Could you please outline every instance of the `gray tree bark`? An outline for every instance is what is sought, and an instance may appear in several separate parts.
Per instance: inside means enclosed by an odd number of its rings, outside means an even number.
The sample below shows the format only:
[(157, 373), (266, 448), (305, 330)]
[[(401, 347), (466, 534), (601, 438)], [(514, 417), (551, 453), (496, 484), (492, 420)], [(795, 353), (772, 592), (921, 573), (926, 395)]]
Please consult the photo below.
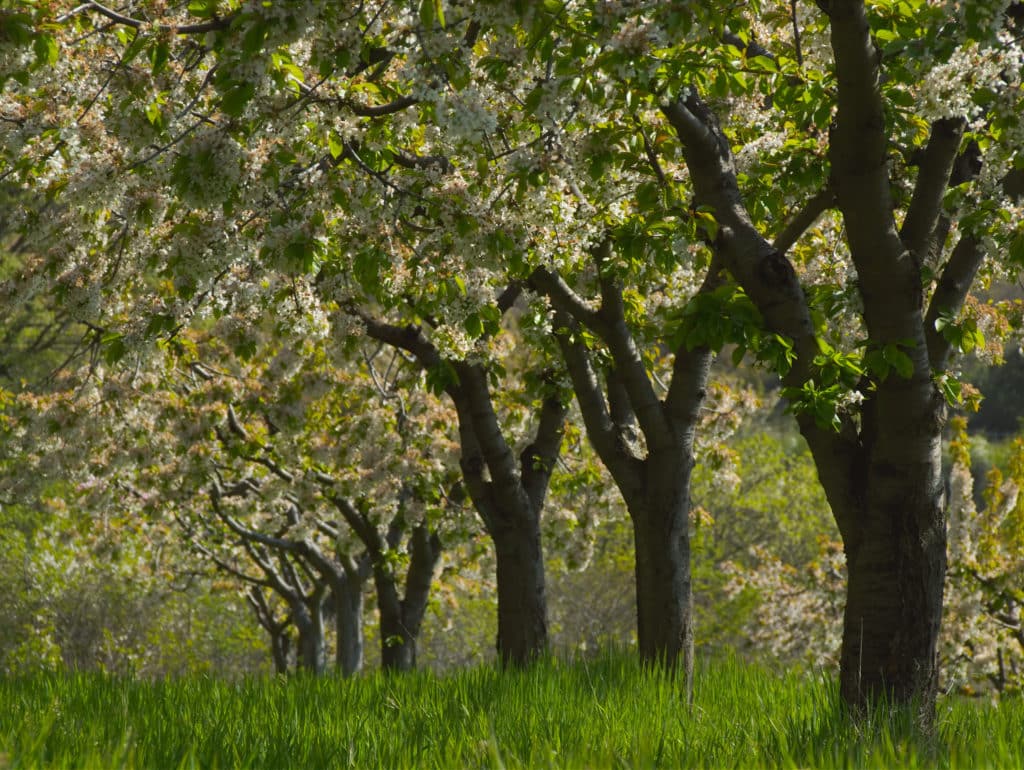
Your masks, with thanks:
[(335, 667), (345, 677), (351, 676), (361, 671), (363, 667), (364, 649), (363, 616), (364, 605), (363, 594), (363, 581), (346, 573), (342, 572), (338, 579), (332, 581), (332, 596), (336, 635)]
[(298, 632), (297, 664), (299, 669), (318, 675), (324, 674), (326, 667), (326, 650), (323, 615), (321, 602), (322, 595), (313, 607), (306, 602), (297, 600), (292, 606), (293, 619)]

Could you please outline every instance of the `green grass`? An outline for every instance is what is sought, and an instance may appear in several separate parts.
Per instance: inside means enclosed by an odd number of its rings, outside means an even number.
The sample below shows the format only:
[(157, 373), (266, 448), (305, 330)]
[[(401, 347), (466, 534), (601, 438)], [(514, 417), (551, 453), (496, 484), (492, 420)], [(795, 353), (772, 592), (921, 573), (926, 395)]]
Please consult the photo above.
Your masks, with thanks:
[(485, 666), (440, 677), (425, 673), (402, 676), (371, 675), (348, 681), (331, 678), (250, 679), (238, 682), (206, 678), (143, 682), (96, 675), (42, 675), (0, 680), (0, 768), (45, 767), (70, 768), (330, 768), (468, 768), (899, 767), (1024, 767), (1024, 700), (1009, 700), (998, 707), (947, 699), (940, 703), (939, 738), (925, 741), (899, 719), (873, 725), (852, 725), (836, 707), (834, 683), (822, 677), (775, 673), (730, 660), (703, 666), (696, 676), (694, 706), (688, 707), (679, 681), (641, 669), (631, 657), (619, 655), (588, 662), (545, 662), (529, 671), (501, 672)]

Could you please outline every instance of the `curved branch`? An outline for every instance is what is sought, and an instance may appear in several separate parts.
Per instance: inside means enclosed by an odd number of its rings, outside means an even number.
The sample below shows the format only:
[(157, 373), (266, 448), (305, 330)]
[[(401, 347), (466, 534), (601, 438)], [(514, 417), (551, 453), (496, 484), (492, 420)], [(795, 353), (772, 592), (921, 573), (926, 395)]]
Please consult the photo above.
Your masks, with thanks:
[(581, 325), (591, 330), (603, 338), (607, 330), (605, 323), (596, 311), (592, 310), (582, 298), (574, 292), (559, 274), (550, 271), (543, 267), (538, 267), (532, 273), (529, 280), (531, 288), (547, 297), (555, 309), (568, 315)]
[(225, 16), (217, 18), (207, 22), (187, 25), (152, 24), (147, 21), (134, 18), (113, 10), (97, 2), (87, 2), (61, 17), (58, 21), (65, 20), (73, 15), (90, 10), (94, 11), (118, 24), (133, 28), (137, 30), (147, 26), (151, 26), (158, 31), (184, 35), (201, 34), (226, 29), (239, 14), (237, 10)]
[(831, 185), (827, 185), (808, 200), (804, 205), (784, 226), (774, 239), (772, 246), (780, 254), (785, 255), (789, 250), (817, 220), (824, 212), (835, 206), (836, 200), (835, 190)]
[(586, 348), (577, 336), (579, 330), (569, 314), (556, 309), (553, 321), (555, 336), (562, 353), (584, 421), (588, 438), (620, 488), (625, 489), (635, 489), (642, 470), (642, 461), (634, 455), (613, 421), (599, 380), (591, 364)]

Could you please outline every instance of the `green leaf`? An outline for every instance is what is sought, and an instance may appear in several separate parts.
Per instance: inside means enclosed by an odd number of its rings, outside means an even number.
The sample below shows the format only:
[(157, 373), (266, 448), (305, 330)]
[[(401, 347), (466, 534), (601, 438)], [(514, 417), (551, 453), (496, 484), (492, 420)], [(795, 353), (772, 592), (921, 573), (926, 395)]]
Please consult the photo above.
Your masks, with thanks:
[(160, 73), (166, 68), (170, 55), (170, 50), (166, 40), (160, 39), (151, 48), (149, 54), (153, 74), (156, 75)]
[(188, 10), (191, 15), (201, 18), (212, 18), (216, 15), (219, 0), (191, 0), (188, 5)]
[(433, 28), (435, 23), (436, 17), (437, 4), (436, 0), (421, 0), (419, 10), (420, 21), (423, 28), (429, 30)]
[(642, 211), (652, 211), (660, 208), (661, 198), (661, 186), (655, 182), (646, 182), (637, 187), (636, 198), (637, 207)]
[(890, 343), (884, 347), (882, 353), (885, 360), (902, 378), (909, 379), (913, 374), (913, 362), (907, 354), (901, 350), (899, 345), (895, 343)]
[(120, 334), (109, 334), (103, 337), (102, 342), (103, 353), (105, 361), (109, 364), (114, 364), (123, 358), (127, 351), (123, 336)]
[(37, 65), (52, 65), (56, 63), (59, 57), (59, 47), (56, 40), (53, 36), (46, 34), (40, 34), (35, 39), (33, 46)]
[(475, 339), (483, 336), (484, 330), (484, 325), (479, 315), (475, 313), (472, 313), (465, 318), (463, 325), (466, 331), (471, 337)]
[(524, 106), (527, 112), (531, 114), (535, 113), (544, 94), (544, 89), (540, 86), (536, 86), (526, 95), (524, 102)]
[(143, 49), (150, 38), (142, 33), (135, 32), (131, 41), (128, 45), (122, 57), (122, 64), (127, 64), (134, 60)]
[(716, 219), (711, 211), (706, 209), (700, 209), (694, 213), (698, 226), (706, 233), (709, 240), (713, 241), (717, 238), (718, 230), (718, 224)]
[(232, 117), (240, 117), (255, 94), (255, 85), (247, 82), (233, 82), (222, 95), (221, 108), (224, 113)]
[(886, 380), (892, 368), (880, 349), (869, 349), (864, 356), (864, 363), (868, 370), (882, 382)]
[(426, 386), (434, 395), (443, 395), (446, 388), (450, 385), (457, 385), (459, 381), (457, 373), (449, 362), (445, 361), (441, 361), (427, 369), (425, 374)]
[(1018, 227), (1017, 231), (1008, 246), (1007, 255), (1009, 262), (1014, 265), (1024, 267), (1024, 227)]
[(242, 52), (247, 55), (252, 56), (257, 54), (262, 50), (267, 34), (267, 29), (265, 23), (259, 22), (250, 27), (245, 34), (242, 43)]

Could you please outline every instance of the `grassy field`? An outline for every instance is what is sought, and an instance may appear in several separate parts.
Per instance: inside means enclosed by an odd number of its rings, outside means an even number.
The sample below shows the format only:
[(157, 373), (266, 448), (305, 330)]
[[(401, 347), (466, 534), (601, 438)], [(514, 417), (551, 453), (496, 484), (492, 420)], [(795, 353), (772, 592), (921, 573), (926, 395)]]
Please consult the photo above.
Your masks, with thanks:
[(587, 662), (546, 662), (527, 672), (502, 672), (483, 667), (439, 677), (426, 673), (403, 676), (372, 675), (349, 681), (327, 678), (253, 679), (234, 682), (206, 678), (145, 682), (90, 675), (46, 675), (0, 680), (0, 768), (42, 767), (119, 768), (433, 768), (538, 768), (821, 767), (825, 768), (1024, 767), (1024, 699), (1014, 699), (996, 707), (950, 699), (941, 701), (938, 739), (918, 739), (899, 721), (854, 728), (835, 707), (835, 685), (827, 679), (772, 672), (731, 661), (703, 665), (696, 678), (694, 704), (688, 708), (679, 681), (643, 671), (629, 656)]

